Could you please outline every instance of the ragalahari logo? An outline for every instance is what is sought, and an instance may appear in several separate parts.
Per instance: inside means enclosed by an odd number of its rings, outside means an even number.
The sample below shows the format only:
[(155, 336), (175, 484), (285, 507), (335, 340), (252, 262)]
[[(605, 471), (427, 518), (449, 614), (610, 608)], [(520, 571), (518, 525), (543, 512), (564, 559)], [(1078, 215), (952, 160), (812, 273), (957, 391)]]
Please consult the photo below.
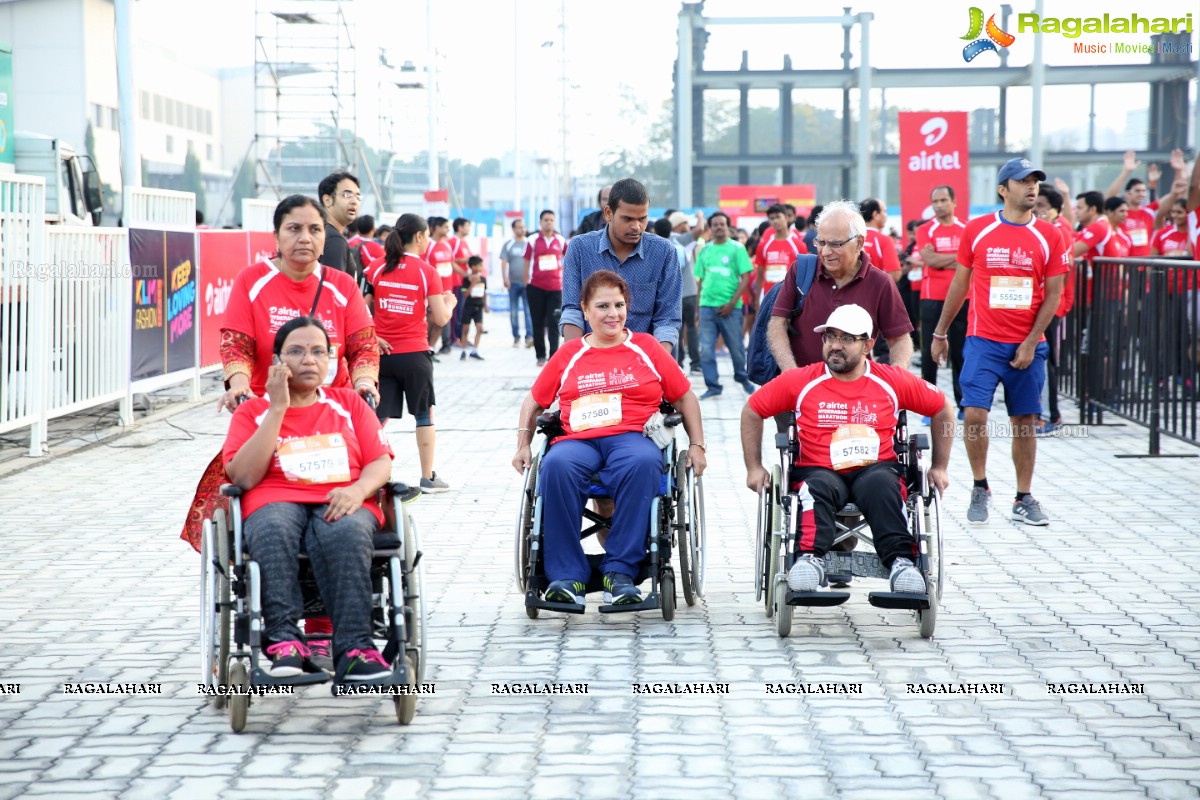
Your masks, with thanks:
[[(995, 22), (994, 14), (988, 18), (985, 27), (983, 10), (972, 6), (969, 10), (969, 30), (961, 39), (971, 41), (963, 48), (963, 57), (965, 62), (970, 62), (982, 53), (989, 51), (1000, 53), (998, 48), (1007, 48), (1014, 43), (1015, 37), (1000, 28)], [(987, 35), (986, 39), (979, 37), (984, 31)]]

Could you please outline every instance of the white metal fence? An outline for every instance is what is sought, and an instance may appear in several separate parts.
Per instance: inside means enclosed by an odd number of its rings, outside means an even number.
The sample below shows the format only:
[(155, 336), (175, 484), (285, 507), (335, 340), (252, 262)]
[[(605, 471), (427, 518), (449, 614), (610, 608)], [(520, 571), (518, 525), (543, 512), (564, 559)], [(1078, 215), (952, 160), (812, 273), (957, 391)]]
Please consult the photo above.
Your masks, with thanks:
[(36, 310), (41, 307), (44, 285), (37, 275), (43, 268), (43, 239), (45, 200), (45, 183), (42, 177), (7, 175), (0, 177), (0, 432), (31, 426), (31, 453), (40, 452), (40, 443), (44, 430), (44, 420), (41, 415), (43, 389), (42, 382), (45, 347), (43, 318)]
[(157, 228), (168, 228), (193, 230), (195, 226), (196, 201), (193, 193), (168, 190), (143, 188), (125, 189), (124, 198), (123, 223), (125, 227), (153, 226)]
[(242, 199), (242, 226), (245, 231), (274, 231), (274, 211), (279, 202), (267, 199)]

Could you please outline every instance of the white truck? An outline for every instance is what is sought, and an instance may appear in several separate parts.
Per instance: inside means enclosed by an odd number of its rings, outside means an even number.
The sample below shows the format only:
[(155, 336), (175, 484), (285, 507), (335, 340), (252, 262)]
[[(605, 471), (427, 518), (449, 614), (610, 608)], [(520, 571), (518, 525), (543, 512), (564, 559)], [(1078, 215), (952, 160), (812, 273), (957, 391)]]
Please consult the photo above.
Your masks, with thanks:
[(47, 223), (73, 225), (99, 225), (102, 207), (101, 182), (90, 157), (77, 154), (72, 146), (59, 139), (40, 134), (17, 131), (14, 136), (15, 171), (19, 174), (44, 177), (46, 184), (45, 206)]

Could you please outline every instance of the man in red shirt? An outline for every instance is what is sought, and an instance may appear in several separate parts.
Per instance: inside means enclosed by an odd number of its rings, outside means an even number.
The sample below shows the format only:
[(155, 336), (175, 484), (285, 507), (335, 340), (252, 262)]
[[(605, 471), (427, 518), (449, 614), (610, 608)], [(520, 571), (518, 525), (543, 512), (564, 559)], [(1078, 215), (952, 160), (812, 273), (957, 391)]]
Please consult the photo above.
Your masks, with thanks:
[[(1147, 184), (1139, 178), (1129, 176), (1142, 164), (1136, 158), (1135, 152), (1131, 150), (1124, 153), (1123, 170), (1105, 192), (1105, 198), (1113, 198), (1118, 196), (1124, 181), (1124, 198), (1128, 207), (1128, 213), (1122, 225), (1131, 242), (1131, 256), (1142, 257), (1150, 255), (1150, 239), (1155, 231), (1155, 216), (1159, 206), (1158, 202), (1146, 203), (1148, 192)], [(1156, 163), (1148, 166), (1148, 176), (1151, 188), (1156, 186), (1161, 176), (1161, 171)], [(1172, 165), (1179, 169), (1182, 165), (1182, 151), (1175, 151), (1172, 155)]]
[[(1075, 268), (1073, 264), (1067, 273), (1059, 305), (1047, 328), (1045, 335), (1049, 346), (1047, 361), (1047, 378), (1043, 392), (1047, 408), (1043, 410), (1043, 420), (1038, 423), (1036, 434), (1049, 435), (1062, 427), (1062, 421), (1057, 400), (1057, 368), (1061, 347), (1061, 320), (1073, 309), (1075, 294)], [(1063, 213), (1064, 195), (1048, 183), (1042, 183), (1034, 210), (1037, 217), (1055, 225), (1061, 235), (1064, 247), (1069, 252), (1073, 252), (1075, 232)]]
[(454, 314), (450, 323), (451, 329), (451, 340), (456, 346), (465, 347), (462, 337), (462, 322), (461, 318), (463, 302), (463, 284), (465, 276), (469, 273), (468, 262), (473, 253), (467, 239), (470, 234), (472, 223), (464, 217), (458, 217), (453, 222), (454, 237), (449, 240), (453, 257), (451, 281), (446, 285), (452, 289), (459, 307)]
[[(429, 232), (429, 244), (422, 260), (433, 267), (442, 281), (445, 290), (453, 293), (454, 263), (454, 256), (452, 244), (447, 239), (449, 235), (449, 220), (439, 216), (432, 216), (427, 221)], [(429, 344), (430, 350), (436, 349), (440, 338), (443, 346), (436, 353), (441, 356), (451, 351), (449, 322), (444, 326), (429, 325)]]
[[(922, 359), (921, 372), (923, 379), (936, 385), (938, 365), (931, 352), (934, 331), (943, 309), (947, 293), (957, 268), (957, 256), (965, 224), (956, 219), (954, 189), (946, 184), (933, 189), (930, 202), (936, 216), (916, 230), (916, 248), (923, 264), (920, 309)], [(954, 318), (948, 330), (953, 392), (957, 407), (962, 408), (962, 392), (960, 384), (969, 300)]]
[(894, 242), (890, 236), (882, 232), (888, 219), (886, 209), (880, 200), (875, 198), (868, 198), (860, 203), (860, 211), (867, 226), (864, 249), (869, 255), (873, 264), (888, 274), (897, 284), (902, 274), (902, 269)]
[(1073, 244), (1073, 255), (1086, 257), (1089, 262), (1096, 256), (1119, 258), (1131, 256), (1133, 244), (1123, 227), (1127, 212), (1127, 202), (1121, 198), (1114, 197), (1103, 200), (1098, 192), (1090, 191), (1077, 196), (1077, 216), (1082, 227), (1077, 240)]
[(823, 340), (823, 362), (782, 373), (753, 394), (742, 411), (741, 432), (748, 487), (757, 492), (770, 480), (761, 453), (764, 418), (793, 411), (800, 454), (788, 476), (789, 483), (798, 482), (798, 556), (787, 577), (793, 592), (812, 592), (827, 584), (822, 559), (836, 536), (835, 514), (848, 502), (856, 502), (871, 528), (878, 556), (889, 569), (893, 592), (925, 594), (925, 582), (912, 560), (916, 550), (904, 511), (904, 473), (892, 446), (899, 412), (904, 409), (934, 418), (932, 464), (927, 477), (940, 494), (948, 484), (946, 470), (954, 434), (953, 407), (937, 387), (912, 375), (907, 369), (868, 361), (875, 323), (865, 308), (852, 304), (837, 307), (824, 323), (815, 328)]
[[(525, 255), (525, 277), (527, 297), (533, 322), (535, 356), (538, 366), (543, 366), (549, 358), (555, 354), (559, 345), (559, 333), (556, 315), (562, 304), (562, 267), (567, 248), (567, 240), (555, 231), (556, 213), (546, 208), (539, 216), (539, 234), (527, 243)], [(547, 336), (549, 341), (549, 348), (547, 352)]]
[(801, 237), (795, 236), (796, 232), (788, 227), (784, 206), (780, 203), (770, 206), (767, 213), (772, 235), (764, 235), (754, 256), (756, 294), (759, 301), (775, 285), (782, 281), (788, 269), (799, 255), (809, 253)]
[(986, 476), (988, 443), (987, 420), (997, 384), (1004, 383), (1006, 405), (1012, 428), (1012, 450), (1017, 488), (1011, 518), (1032, 525), (1047, 525), (1050, 521), (1030, 492), (1036, 456), (1036, 428), (1048, 349), (1043, 334), (1058, 305), (1070, 259), (1059, 232), (1048, 222), (1036, 218), (1033, 213), (1044, 172), (1032, 166), (1028, 160), (1019, 158), (1005, 162), (998, 174), (998, 193), (1005, 203), (1000, 211), (967, 222), (957, 258), (958, 267), (933, 336), (932, 355), (942, 363), (947, 355), (947, 330), (970, 291), (971, 297), (961, 385), (963, 393), (965, 442), (974, 480), (967, 520), (977, 523), (987, 522), (990, 491)]

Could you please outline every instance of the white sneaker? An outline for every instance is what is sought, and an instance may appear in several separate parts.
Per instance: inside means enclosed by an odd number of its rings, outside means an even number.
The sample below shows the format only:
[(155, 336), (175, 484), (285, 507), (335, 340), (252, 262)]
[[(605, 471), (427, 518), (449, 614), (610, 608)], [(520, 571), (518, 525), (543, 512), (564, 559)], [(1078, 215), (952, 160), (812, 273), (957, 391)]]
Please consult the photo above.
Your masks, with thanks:
[(926, 594), (926, 585), (921, 573), (910, 559), (899, 557), (894, 560), (890, 574), (890, 583), (892, 591), (897, 593)]
[(794, 563), (788, 574), (788, 587), (795, 592), (813, 592), (825, 584), (824, 563), (813, 554), (801, 554)]
[(421, 477), (419, 485), (421, 493), (440, 493), (449, 491), (450, 487), (445, 481), (439, 478), (436, 472), (432, 472), (432, 478), (427, 478)]

